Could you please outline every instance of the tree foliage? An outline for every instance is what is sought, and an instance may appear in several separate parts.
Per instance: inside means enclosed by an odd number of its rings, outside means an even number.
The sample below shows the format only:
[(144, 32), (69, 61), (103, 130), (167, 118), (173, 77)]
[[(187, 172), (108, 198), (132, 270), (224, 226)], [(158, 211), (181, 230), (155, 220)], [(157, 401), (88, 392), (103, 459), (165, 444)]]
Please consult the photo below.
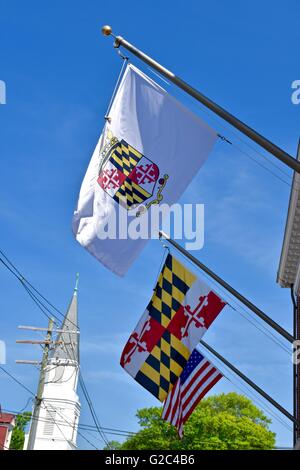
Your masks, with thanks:
[(105, 450), (121, 450), (122, 446), (123, 445), (119, 442), (115, 440), (111, 440), (113, 441), (109, 441), (108, 445), (107, 445), (102, 449)]
[(25, 437), (25, 429), (28, 422), (30, 421), (31, 417), (31, 412), (25, 412), (16, 416), (16, 424), (13, 430), (12, 435), (10, 446), (10, 450), (23, 450), (24, 443)]
[(269, 430), (270, 420), (245, 396), (234, 393), (229, 393), (209, 397), (202, 400), (185, 425), (183, 439), (178, 439), (176, 429), (161, 419), (162, 409), (157, 407), (141, 409), (137, 411), (137, 417), (142, 430), (128, 438), (119, 448), (123, 450), (140, 450), (144, 449), (155, 450), (207, 450), (270, 449), (274, 448), (276, 435)]

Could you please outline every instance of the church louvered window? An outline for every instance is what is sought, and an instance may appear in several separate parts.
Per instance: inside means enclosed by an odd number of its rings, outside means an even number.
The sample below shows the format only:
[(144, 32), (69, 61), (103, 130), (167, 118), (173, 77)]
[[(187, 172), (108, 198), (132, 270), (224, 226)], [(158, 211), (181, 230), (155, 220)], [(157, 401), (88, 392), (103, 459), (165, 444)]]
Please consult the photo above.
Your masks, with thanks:
[(50, 436), (53, 434), (56, 417), (56, 411), (54, 410), (47, 410), (46, 413), (46, 418), (44, 426), (44, 430), (43, 432), (45, 436)]

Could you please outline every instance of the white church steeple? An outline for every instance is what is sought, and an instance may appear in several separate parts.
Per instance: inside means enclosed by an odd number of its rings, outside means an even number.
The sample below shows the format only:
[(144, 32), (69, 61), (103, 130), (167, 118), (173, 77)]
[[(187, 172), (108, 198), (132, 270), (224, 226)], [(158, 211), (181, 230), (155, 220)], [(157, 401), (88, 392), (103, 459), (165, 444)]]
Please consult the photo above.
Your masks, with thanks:
[(76, 449), (76, 443), (78, 424), (80, 413), (80, 404), (77, 389), (79, 370), (79, 337), (77, 296), (78, 284), (78, 274), (76, 284), (72, 298), (62, 325), (62, 330), (58, 335), (56, 339), (57, 344), (51, 352), (46, 370), (46, 377), (43, 396), (34, 446), (34, 450), (72, 450)]

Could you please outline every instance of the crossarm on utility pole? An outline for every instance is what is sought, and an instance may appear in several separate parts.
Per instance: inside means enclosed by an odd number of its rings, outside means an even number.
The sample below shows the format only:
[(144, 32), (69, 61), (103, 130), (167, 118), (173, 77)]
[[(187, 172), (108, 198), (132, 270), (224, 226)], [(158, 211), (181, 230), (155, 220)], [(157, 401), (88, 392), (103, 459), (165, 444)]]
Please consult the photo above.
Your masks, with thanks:
[(35, 399), (34, 406), (31, 423), (29, 434), (28, 445), (27, 450), (33, 450), (34, 448), (35, 441), (37, 429), (40, 410), (41, 405), (43, 396), (44, 387), (46, 372), (46, 368), (48, 361), (49, 351), (52, 337), (52, 333), (54, 322), (51, 318), (49, 320), (47, 333), (45, 343), (41, 365), (39, 381), (37, 393)]

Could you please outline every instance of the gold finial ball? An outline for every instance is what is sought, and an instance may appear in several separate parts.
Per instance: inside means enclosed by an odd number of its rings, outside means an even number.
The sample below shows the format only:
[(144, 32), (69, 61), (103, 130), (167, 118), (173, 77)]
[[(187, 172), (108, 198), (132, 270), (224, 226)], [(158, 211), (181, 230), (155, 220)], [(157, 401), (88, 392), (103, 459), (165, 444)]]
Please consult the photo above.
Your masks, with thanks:
[(106, 25), (102, 27), (102, 33), (103, 35), (108, 36), (112, 33), (112, 28), (108, 25)]

